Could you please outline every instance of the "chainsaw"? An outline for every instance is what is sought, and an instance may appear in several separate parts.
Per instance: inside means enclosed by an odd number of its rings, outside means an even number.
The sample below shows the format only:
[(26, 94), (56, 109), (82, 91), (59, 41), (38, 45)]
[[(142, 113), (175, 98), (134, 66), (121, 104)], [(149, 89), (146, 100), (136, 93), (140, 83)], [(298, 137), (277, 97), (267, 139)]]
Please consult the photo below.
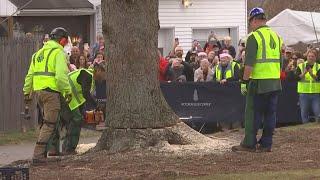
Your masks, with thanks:
[(30, 106), (32, 99), (30, 98), (26, 99), (25, 100), (25, 104), (24, 111), (20, 113), (21, 117), (25, 119), (25, 120), (29, 120), (31, 119), (30, 110)]

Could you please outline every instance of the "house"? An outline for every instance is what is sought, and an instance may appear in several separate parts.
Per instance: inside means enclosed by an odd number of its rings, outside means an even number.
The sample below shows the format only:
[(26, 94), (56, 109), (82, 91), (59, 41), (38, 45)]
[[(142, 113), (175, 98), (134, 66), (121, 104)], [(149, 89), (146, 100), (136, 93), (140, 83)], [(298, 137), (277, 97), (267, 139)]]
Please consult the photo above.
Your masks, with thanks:
[[(247, 33), (247, 0), (159, 0), (159, 11), (160, 27), (158, 39), (158, 46), (165, 56), (172, 48), (173, 40), (178, 37), (180, 44), (186, 53), (191, 47), (192, 41), (197, 39), (203, 46), (209, 35), (212, 31), (222, 40), (224, 36), (231, 36), (233, 40), (233, 45), (236, 46), (240, 38), (244, 37)], [(49, 32), (53, 27), (60, 26), (66, 27), (69, 31), (73, 33), (72, 36), (76, 37), (81, 36), (85, 42), (94, 42), (96, 34), (102, 34), (101, 0), (32, 0), (33, 1), (20, 11), (14, 17), (14, 23), (18, 22), (22, 24), (24, 32), (32, 31), (32, 28), (42, 24), (45, 32)], [(26, 4), (29, 0), (0, 0), (0, 17), (9, 16), (19, 8)], [(1, 24), (0, 26), (0, 36), (1, 34)]]
[[(82, 38), (84, 42), (92, 42), (95, 40), (96, 32), (95, 30), (96, 14), (97, 11), (92, 3), (87, 0), (0, 0), (0, 16), (3, 21), (7, 17), (13, 16), (13, 31), (25, 33), (29, 32), (33, 32), (48, 33), (54, 28), (59, 26), (64, 27), (68, 30), (71, 35), (72, 39), (77, 40), (78, 38)], [(10, 30), (10, 23), (2, 23), (0, 26), (0, 36), (6, 34), (6, 30)], [(2, 34), (1, 31), (1, 26), (2, 28)]]
[(203, 46), (212, 30), (217, 35), (220, 40), (222, 40), (224, 36), (231, 36), (233, 40), (233, 45), (236, 46), (240, 38), (245, 36), (247, 33), (247, 24), (246, 20), (247, 12), (247, 0), (197, 0), (187, 1), (193, 5), (185, 8), (181, 0), (159, 0), (159, 18), (160, 22), (159, 41), (158, 46), (163, 49), (165, 55), (170, 51), (174, 38), (179, 38), (180, 44), (186, 53), (191, 47), (193, 40), (198, 40)]
[[(212, 31), (217, 35), (220, 40), (222, 40), (224, 36), (231, 36), (233, 40), (233, 44), (236, 48), (239, 39), (246, 36), (247, 32), (247, 0), (159, 0), (159, 13), (160, 27), (158, 39), (158, 47), (162, 50), (164, 55), (168, 54), (172, 47), (173, 41), (175, 38), (179, 38), (180, 44), (186, 53), (191, 47), (192, 41), (196, 39), (203, 45)], [(100, 14), (97, 14), (97, 33), (102, 33), (102, 24)], [(96, 9), (102, 9), (99, 4)], [(95, 0), (96, 2), (101, 0)]]

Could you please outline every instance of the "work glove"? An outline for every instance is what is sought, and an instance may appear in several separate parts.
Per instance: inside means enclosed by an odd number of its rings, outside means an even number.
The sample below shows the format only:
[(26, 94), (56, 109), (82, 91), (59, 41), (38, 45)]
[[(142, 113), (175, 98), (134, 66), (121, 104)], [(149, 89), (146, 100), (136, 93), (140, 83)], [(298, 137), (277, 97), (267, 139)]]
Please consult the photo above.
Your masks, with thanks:
[(247, 84), (245, 83), (241, 83), (241, 94), (245, 96), (246, 94), (247, 96)]
[(68, 105), (71, 101), (72, 99), (72, 94), (66, 94), (65, 96), (65, 100)]

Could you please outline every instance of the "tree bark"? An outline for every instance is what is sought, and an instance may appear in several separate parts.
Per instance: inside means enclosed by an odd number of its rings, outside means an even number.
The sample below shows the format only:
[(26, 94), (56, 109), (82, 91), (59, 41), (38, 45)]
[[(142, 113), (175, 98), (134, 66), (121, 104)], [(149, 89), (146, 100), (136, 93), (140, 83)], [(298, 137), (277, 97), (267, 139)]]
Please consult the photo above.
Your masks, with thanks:
[(107, 75), (106, 79), (107, 85), (107, 92), (106, 123), (107, 127), (118, 129), (122, 129), (131, 128), (135, 129), (146, 128), (161, 128), (174, 125), (180, 120), (172, 111), (162, 95), (158, 78), (158, 61), (157, 48), (159, 24), (158, 15), (158, 0), (150, 0), (146, 1), (136, 0), (102, 0), (103, 30), (106, 42)]
[[(158, 77), (158, 67), (159, 58), (157, 54), (157, 48), (159, 24), (158, 15), (158, 0), (104, 0), (102, 2), (103, 30), (106, 42), (107, 75), (106, 79), (107, 87), (106, 128), (93, 151), (105, 149), (109, 152), (113, 153), (131, 150), (148, 149), (162, 150), (166, 151), (167, 146), (175, 148), (178, 146), (185, 147), (189, 145), (194, 148), (189, 152), (193, 152), (199, 147), (195, 144), (201, 143), (207, 145), (211, 145), (211, 139), (206, 137), (192, 129), (180, 121), (168, 105), (161, 92)], [(207, 150), (216, 147), (214, 144), (211, 148), (203, 148)], [(180, 152), (185, 152), (182, 147)]]

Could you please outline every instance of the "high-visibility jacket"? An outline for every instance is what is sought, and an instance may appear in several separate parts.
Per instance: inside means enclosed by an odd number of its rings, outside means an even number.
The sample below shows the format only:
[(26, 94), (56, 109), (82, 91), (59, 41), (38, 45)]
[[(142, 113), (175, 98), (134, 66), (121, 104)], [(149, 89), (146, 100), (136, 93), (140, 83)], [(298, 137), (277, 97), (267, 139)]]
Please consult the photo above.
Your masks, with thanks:
[[(227, 79), (233, 77), (234, 75), (234, 70), (235, 66), (239, 66), (236, 62), (232, 61), (227, 65), (227, 66), (224, 73), (225, 75), (224, 77)], [(220, 64), (216, 66), (215, 73), (216, 77), (215, 77), (217, 81), (220, 81), (222, 76), (221, 77), (222, 73), (222, 68)]]
[(73, 110), (77, 108), (83, 104), (86, 100), (83, 95), (81, 83), (80, 85), (77, 80), (81, 72), (81, 71), (85, 71), (89, 74), (90, 74), (92, 78), (91, 87), (91, 91), (93, 91), (94, 87), (94, 85), (93, 74), (91, 70), (85, 69), (79, 69), (68, 74), (69, 82), (71, 87), (72, 93), (72, 98), (69, 104), (70, 109)]
[(24, 89), (23, 87), (24, 94), (29, 94), (33, 91), (43, 90), (49, 88), (52, 90), (62, 93), (63, 95), (71, 93), (71, 89), (68, 80), (68, 71), (65, 54), (61, 45), (54, 41), (50, 40), (39, 50), (34, 54), (33, 53), (32, 59), (27, 76), (26, 76), (25, 80)]
[(280, 72), (281, 68), (280, 66), (281, 56), (281, 52), (282, 40), (271, 28), (266, 26), (267, 27), (262, 27), (253, 32), (252, 33), (252, 34), (255, 38), (257, 42), (258, 46), (256, 58), (257, 59), (255, 65), (253, 66), (253, 70), (251, 75), (251, 79), (280, 79)]
[[(298, 85), (297, 89), (298, 93), (320, 93), (320, 82), (317, 81), (313, 79), (309, 73), (310, 72), (306, 73), (304, 78), (299, 81), (298, 80)], [(316, 62), (313, 66), (312, 71), (315, 76), (320, 68), (320, 65), (317, 63)], [(303, 63), (300, 63), (298, 67), (300, 68), (301, 72), (302, 74), (303, 72), (304, 74), (307, 63), (307, 62)]]

